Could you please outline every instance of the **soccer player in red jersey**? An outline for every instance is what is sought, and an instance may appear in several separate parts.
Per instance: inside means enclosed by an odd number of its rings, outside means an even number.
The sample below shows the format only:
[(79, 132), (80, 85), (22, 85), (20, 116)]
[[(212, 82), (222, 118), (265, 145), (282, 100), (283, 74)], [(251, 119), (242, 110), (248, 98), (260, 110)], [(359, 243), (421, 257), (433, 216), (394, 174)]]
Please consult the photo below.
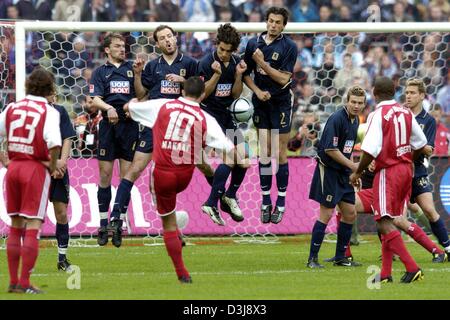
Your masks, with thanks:
[(133, 100), (125, 107), (129, 112), (132, 119), (139, 121), (142, 125), (152, 128), (154, 141), (153, 161), (150, 186), (152, 193), (156, 200), (158, 215), (162, 218), (163, 228), (163, 237), (167, 251), (172, 260), (178, 278), (181, 283), (191, 283), (192, 279), (184, 265), (182, 257), (182, 244), (176, 222), (176, 196), (189, 185), (196, 164), (203, 160), (203, 149), (208, 146), (217, 150), (224, 150), (228, 157), (224, 161), (230, 162), (234, 161), (234, 144), (228, 140), (215, 119), (201, 109), (199, 104), (204, 97), (205, 85), (200, 77), (194, 76), (185, 81), (182, 90), (183, 96), (177, 99), (158, 99), (141, 102)]
[[(38, 68), (32, 72), (26, 82), (26, 98), (11, 104), (0, 114), (0, 139), (6, 139), (9, 162), (5, 179), (7, 210), (12, 222), (8, 236), (7, 245), (7, 255), (10, 280), (8, 292), (37, 294), (43, 292), (30, 283), (30, 277), (38, 256), (38, 242), (40, 229), (46, 213), (50, 183), (50, 173), (55, 172), (61, 145), (61, 136), (59, 128), (60, 118), (58, 111), (49, 105), (46, 97), (54, 93), (54, 76), (46, 70)], [(21, 273), (19, 278), (18, 272), (20, 261), (22, 265)]]
[(403, 107), (394, 100), (395, 89), (393, 81), (386, 77), (380, 77), (375, 80), (374, 93), (375, 98), (378, 103), (376, 110), (370, 120), (366, 136), (361, 147), (363, 153), (357, 171), (350, 176), (351, 183), (358, 186), (360, 176), (365, 168), (375, 159), (375, 176), (373, 184), (373, 202), (374, 216), (382, 236), (382, 268), (379, 282), (393, 282), (391, 278), (393, 254), (397, 254), (406, 267), (406, 272), (400, 282), (407, 283), (423, 279), (423, 273), (407, 250), (399, 232), (393, 222), (394, 218), (403, 214), (404, 208), (408, 202), (411, 194), (412, 168), (413, 157), (417, 157), (427, 142), (424, 134), (410, 110)]

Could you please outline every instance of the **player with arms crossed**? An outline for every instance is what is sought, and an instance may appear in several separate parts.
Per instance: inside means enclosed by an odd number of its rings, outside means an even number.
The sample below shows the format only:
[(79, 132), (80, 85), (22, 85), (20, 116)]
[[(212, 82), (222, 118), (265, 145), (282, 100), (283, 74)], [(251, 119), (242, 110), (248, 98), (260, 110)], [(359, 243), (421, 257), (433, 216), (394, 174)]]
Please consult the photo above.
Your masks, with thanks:
[[(240, 35), (234, 27), (228, 23), (218, 28), (216, 42), (217, 49), (204, 57), (199, 63), (199, 75), (205, 80), (205, 99), (201, 105), (203, 109), (215, 118), (221, 127), (223, 132), (229, 136), (234, 136), (230, 140), (237, 138), (238, 142), (242, 142), (243, 138), (236, 130), (236, 126), (228, 109), (235, 99), (239, 98), (243, 89), (242, 76), (246, 69), (246, 63), (237, 56), (232, 54), (237, 50), (240, 43)], [(220, 198), (221, 204), (221, 209), (229, 214), (233, 220), (238, 222), (242, 221), (244, 217), (238, 204), (236, 193), (245, 177), (247, 169), (242, 164), (230, 165), (223, 163), (215, 170), (213, 184), (210, 195), (206, 203), (202, 207), (202, 211), (209, 215), (214, 222), (220, 225), (225, 224), (217, 208), (217, 204)], [(228, 189), (225, 194), (225, 184), (231, 172), (231, 181)]]
[(175, 100), (160, 99), (143, 102), (131, 101), (127, 107), (132, 118), (144, 125), (153, 129), (154, 136), (154, 148), (150, 187), (152, 194), (156, 197), (157, 211), (162, 220), (164, 242), (168, 253), (172, 260), (178, 278), (181, 283), (191, 283), (192, 279), (184, 265), (182, 257), (182, 244), (176, 222), (176, 202), (177, 194), (185, 190), (191, 180), (196, 162), (203, 160), (203, 148), (207, 146), (230, 153), (235, 149), (232, 142), (226, 138), (215, 119), (201, 109), (199, 104), (204, 97), (204, 83), (200, 77), (192, 77), (184, 81), (183, 96)]
[(448, 255), (450, 254), (450, 242), (447, 229), (444, 222), (435, 208), (432, 193), (432, 187), (429, 181), (427, 169), (424, 164), (426, 158), (430, 157), (433, 153), (436, 133), (436, 120), (424, 109), (422, 104), (425, 97), (425, 85), (423, 81), (418, 79), (407, 80), (405, 92), (406, 100), (406, 105), (411, 111), (414, 114), (415, 118), (427, 137), (427, 144), (419, 158), (414, 161), (414, 175), (412, 183), (412, 187), (411, 202), (419, 205), (430, 222), (430, 226), (433, 233)]
[[(136, 59), (133, 65), (134, 75), (135, 73), (134, 84), (137, 98), (141, 100), (148, 96), (149, 99), (165, 98), (170, 99), (174, 99), (180, 97), (183, 82), (190, 77), (196, 75), (197, 69), (197, 61), (179, 51), (177, 45), (177, 40), (175, 31), (170, 27), (166, 25), (159, 25), (152, 34), (157, 47), (162, 51), (162, 55), (158, 58), (151, 61), (144, 65), (144, 60), (139, 58)], [(120, 247), (122, 240), (122, 231), (123, 217), (125, 216), (130, 200), (130, 194), (135, 181), (137, 180), (152, 158), (153, 146), (153, 140), (152, 129), (144, 126), (140, 126), (139, 139), (136, 146), (136, 150), (130, 167), (121, 181), (118, 188), (111, 217), (111, 221), (108, 227), (113, 232), (112, 241), (116, 247)], [(209, 174), (212, 181), (212, 169)]]
[(97, 194), (100, 217), (100, 226), (97, 241), (100, 246), (106, 245), (108, 241), (108, 213), (112, 196), (111, 191), (111, 182), (115, 158), (120, 160), (120, 173), (121, 179), (125, 175), (133, 159), (135, 144), (138, 138), (138, 123), (127, 117), (123, 109), (123, 105), (135, 97), (133, 68), (131, 62), (125, 60), (125, 40), (122, 35), (114, 33), (106, 36), (103, 42), (103, 48), (107, 56), (107, 62), (93, 72), (90, 88), (90, 94), (93, 98), (93, 106), (101, 110), (103, 118), (99, 124), (98, 141), (98, 159), (100, 175), (100, 180)]
[[(50, 173), (55, 174), (61, 145), (61, 137), (59, 129), (59, 113), (48, 104), (46, 97), (54, 93), (54, 78), (52, 74), (42, 68), (36, 68), (30, 75), (25, 83), (27, 96), (18, 102), (12, 103), (0, 114), (0, 140), (5, 139), (7, 143), (9, 164), (5, 179), (7, 209), (8, 215), (12, 218), (6, 246), (10, 281), (8, 292), (36, 294), (44, 293), (39, 289), (30, 284), (30, 277), (36, 262), (39, 251), (39, 233), (46, 214), (50, 183)], [(18, 274), (20, 262), (22, 266), (20, 280)]]
[[(261, 223), (280, 223), (285, 211), (285, 199), (289, 176), (287, 156), (287, 148), (291, 126), (292, 104), (292, 98), (290, 90), (293, 70), (297, 57), (297, 46), (292, 40), (282, 33), (288, 21), (289, 14), (286, 8), (272, 7), (267, 10), (265, 17), (268, 30), (254, 38), (250, 39), (246, 47), (244, 59), (248, 67), (244, 75), (244, 82), (253, 92), (252, 100), (254, 108), (253, 122), (258, 130), (259, 150), (259, 173), (263, 198), (261, 208)], [(270, 193), (272, 183), (272, 176), (271, 157), (276, 155), (271, 153), (272, 149), (277, 150), (271, 146), (278, 146), (279, 150), (277, 161), (278, 169), (276, 175), (278, 194), (275, 208), (272, 213), (273, 208)], [(253, 71), (254, 79), (249, 76)]]
[(338, 230), (334, 266), (359, 266), (360, 264), (345, 257), (345, 252), (351, 237), (352, 227), (356, 218), (355, 207), (355, 192), (349, 181), (350, 174), (356, 170), (357, 164), (353, 162), (351, 158), (356, 139), (359, 122), (358, 115), (365, 105), (366, 99), (366, 93), (360, 86), (354, 86), (349, 89), (347, 95), (347, 102), (345, 106), (331, 115), (327, 121), (318, 145), (317, 162), (316, 168), (312, 179), (309, 198), (316, 201), (320, 204), (320, 218), (315, 222), (312, 232), (310, 250), (307, 267), (312, 268), (324, 268), (318, 261), (318, 254), (324, 238), (326, 228), (331, 218), (335, 207), (339, 206), (341, 214), (341, 219)]
[(355, 186), (359, 186), (359, 180), (363, 171), (375, 158), (375, 175), (373, 185), (373, 199), (372, 206), (377, 226), (382, 236), (382, 268), (380, 276), (376, 281), (385, 282), (392, 282), (392, 263), (394, 254), (398, 255), (407, 269), (401, 280), (404, 284), (423, 279), (423, 273), (407, 250), (400, 234), (393, 221), (397, 217), (402, 216), (411, 194), (411, 183), (413, 174), (412, 165), (413, 159), (419, 156), (427, 142), (425, 135), (410, 110), (401, 106), (394, 100), (395, 88), (393, 81), (386, 77), (378, 77), (375, 81), (373, 93), (378, 105), (370, 120), (367, 132), (361, 147), (362, 152), (361, 161), (355, 173), (351, 175), (350, 180)]

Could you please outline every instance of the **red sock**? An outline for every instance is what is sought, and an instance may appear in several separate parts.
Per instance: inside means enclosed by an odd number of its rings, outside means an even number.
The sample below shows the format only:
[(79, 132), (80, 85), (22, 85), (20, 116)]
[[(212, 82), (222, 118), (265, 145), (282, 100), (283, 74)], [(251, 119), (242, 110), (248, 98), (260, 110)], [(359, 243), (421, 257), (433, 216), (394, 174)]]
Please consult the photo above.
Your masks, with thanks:
[(388, 243), (389, 242), (385, 240), (383, 236), (382, 237), (382, 261), (381, 278), (386, 278), (389, 276), (391, 276), (392, 268), (393, 257), (393, 253), (390, 249)]
[(22, 245), (21, 242), (22, 229), (11, 227), (10, 230), (7, 241), (7, 253), (8, 265), (10, 277), (10, 285), (17, 285), (19, 281), (18, 276), (18, 270), (20, 262), (21, 250)]
[(185, 276), (190, 276), (184, 265), (182, 257), (182, 247), (181, 242), (178, 236), (178, 231), (165, 231), (163, 236), (167, 252), (171, 258), (176, 272), (178, 277)]
[[(349, 242), (346, 249), (345, 253), (345, 257), (347, 257), (347, 258), (352, 256), (351, 247), (350, 249), (351, 245), (350, 247), (350, 242)], [(340, 213), (338, 212), (336, 212), (336, 218), (337, 228), (339, 228), (341, 217)]]
[(27, 229), (25, 233), (25, 238), (23, 244), (21, 253), (22, 261), (22, 266), (20, 282), (20, 286), (23, 288), (28, 288), (30, 285), (30, 280), (29, 280), (37, 259), (39, 250), (39, 242), (38, 238), (39, 230), (35, 229)]
[(407, 229), (407, 234), (413, 238), (416, 242), (422, 246), (428, 251), (433, 254), (435, 253), (440, 254), (444, 253), (444, 251), (442, 250), (434, 243), (431, 240), (421, 228), (416, 224), (412, 224), (408, 230)]
[(385, 241), (387, 241), (389, 248), (393, 253), (397, 254), (408, 272), (416, 272), (419, 268), (414, 260), (407, 250), (404, 243), (400, 233), (397, 229), (384, 236)]

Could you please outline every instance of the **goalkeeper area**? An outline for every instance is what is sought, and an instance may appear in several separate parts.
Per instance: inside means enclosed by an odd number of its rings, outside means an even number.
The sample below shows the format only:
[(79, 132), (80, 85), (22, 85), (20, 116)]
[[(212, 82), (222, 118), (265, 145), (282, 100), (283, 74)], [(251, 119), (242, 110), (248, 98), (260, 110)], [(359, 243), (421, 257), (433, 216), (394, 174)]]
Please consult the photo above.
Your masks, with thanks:
[[(393, 273), (394, 283), (375, 287), (370, 283), (379, 267), (380, 244), (376, 236), (364, 236), (364, 242), (352, 249), (355, 256), (364, 266), (355, 268), (335, 267), (329, 262), (323, 270), (312, 270), (305, 267), (308, 252), (309, 236), (296, 236), (294, 237), (279, 237), (277, 241), (268, 242), (261, 244), (234, 241), (229, 238), (219, 238), (212, 240), (203, 238), (189, 238), (187, 246), (183, 248), (183, 256), (193, 278), (193, 285), (182, 286), (178, 283), (163, 244), (147, 246), (138, 241), (125, 240), (123, 247), (118, 249), (110, 245), (100, 248), (95, 245), (83, 248), (72, 247), (70, 253), (74, 265), (79, 267), (79, 283), (76, 279), (76, 273), (70, 274), (56, 271), (55, 243), (42, 240), (39, 258), (32, 277), (35, 284), (47, 293), (36, 297), (32, 295), (12, 295), (5, 292), (8, 274), (5, 254), (0, 254), (0, 283), (4, 288), (0, 288), (0, 300), (11, 299), (99, 299), (112, 300), (117, 299), (200, 300), (282, 300), (365, 299), (369, 300), (382, 299), (417, 299), (421, 300), (440, 299), (448, 299), (448, 288), (450, 284), (450, 267), (448, 263), (438, 264), (431, 263), (431, 256), (416, 243), (407, 243), (408, 249), (417, 260), (425, 274), (425, 280), (411, 285), (398, 285), (404, 270), (401, 261), (393, 262)], [(320, 259), (328, 258), (334, 255), (335, 245), (331, 240), (322, 246)]]
[[(391, 77), (396, 83), (396, 100), (404, 102), (404, 87), (407, 80), (416, 77), (424, 79), (426, 86), (425, 110), (431, 110), (441, 101), (443, 89), (449, 86), (448, 62), (449, 58), (450, 23), (287, 23), (286, 32), (296, 42), (299, 53), (293, 76), (293, 109), (291, 138), (289, 142), (289, 184), (286, 197), (286, 212), (280, 224), (262, 224), (260, 218), (261, 190), (256, 156), (237, 194), (245, 220), (237, 224), (224, 212), (225, 227), (216, 225), (200, 209), (211, 189), (202, 174), (196, 169), (190, 185), (177, 199), (177, 209), (188, 212), (189, 222), (182, 231), (188, 246), (183, 247), (184, 261), (192, 276), (193, 285), (181, 286), (177, 280), (162, 240), (162, 225), (149, 191), (149, 166), (145, 170), (132, 189), (123, 246), (119, 250), (111, 245), (99, 247), (95, 241), (100, 220), (97, 196), (99, 179), (96, 144), (99, 118), (90, 113), (87, 99), (92, 71), (107, 60), (99, 45), (107, 32), (121, 32), (126, 38), (127, 60), (133, 60), (139, 57), (147, 61), (157, 58), (160, 53), (153, 40), (152, 32), (160, 23), (95, 23), (47, 22), (0, 23), (0, 111), (8, 104), (25, 97), (24, 86), (26, 76), (38, 65), (55, 74), (58, 93), (58, 103), (67, 109), (77, 134), (68, 163), (70, 179), (70, 201), (68, 211), (70, 243), (67, 255), (74, 267), (73, 273), (57, 272), (57, 246), (54, 238), (56, 222), (52, 204), (48, 204), (47, 217), (42, 229), (39, 256), (31, 281), (47, 293), (38, 299), (185, 299), (189, 300), (234, 299), (276, 300), (323, 299), (447, 299), (450, 282), (450, 263), (432, 264), (431, 255), (414, 242), (408, 242), (407, 247), (424, 272), (425, 280), (406, 287), (398, 284), (404, 271), (400, 260), (393, 263), (394, 284), (376, 286), (370, 282), (380, 270), (381, 245), (376, 235), (376, 228), (372, 215), (359, 215), (354, 231), (353, 256), (364, 266), (352, 268), (335, 267), (330, 263), (325, 263), (325, 269), (311, 270), (306, 267), (312, 228), (319, 214), (319, 204), (307, 199), (316, 162), (314, 147), (329, 116), (345, 103), (346, 90), (353, 85), (361, 85), (367, 92), (367, 105), (359, 117), (362, 124), (375, 105), (372, 89), (373, 79), (379, 75)], [(213, 39), (219, 23), (170, 23), (178, 33), (178, 49), (198, 60), (214, 49)], [(450, 177), (448, 151), (430, 158), (427, 163), (433, 190), (434, 205), (450, 230)], [(0, 166), (0, 299), (36, 299), (29, 295), (8, 295), (2, 288), (7, 288), (8, 274), (5, 245), (11, 221), (6, 212), (3, 185), (6, 169)], [(266, 29), (263, 23), (232, 23), (242, 34), (239, 55), (250, 38)], [(326, 239), (320, 251), (320, 260), (335, 256), (336, 222), (333, 218), (328, 225)], [(255, 131), (250, 122), (248, 132), (251, 156), (257, 154)], [(450, 106), (442, 104), (441, 123), (450, 123)], [(119, 173), (116, 165), (112, 181), (112, 200), (119, 184)], [(276, 182), (273, 178), (272, 199), (277, 197)], [(422, 226), (420, 221), (411, 215), (411, 220)]]

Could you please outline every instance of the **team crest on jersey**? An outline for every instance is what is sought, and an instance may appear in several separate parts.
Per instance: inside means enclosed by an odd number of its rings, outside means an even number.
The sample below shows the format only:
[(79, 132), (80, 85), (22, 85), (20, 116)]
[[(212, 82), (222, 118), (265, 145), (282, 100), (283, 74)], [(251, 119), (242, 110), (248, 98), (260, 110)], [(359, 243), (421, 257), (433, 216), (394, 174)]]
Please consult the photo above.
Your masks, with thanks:
[(89, 87), (89, 93), (94, 93), (94, 88), (95, 90), (94, 84), (90, 84)]
[(186, 69), (180, 69), (180, 76), (185, 77), (186, 75)]
[(167, 80), (162, 80), (161, 83), (161, 91), (160, 89), (161, 94), (175, 94), (180, 95), (181, 93), (180, 83), (174, 82)]
[(232, 84), (218, 84), (217, 87), (215, 96), (218, 97), (226, 97), (231, 95)]
[(128, 81), (110, 81), (110, 93), (131, 94), (130, 93), (130, 82)]
[(338, 139), (339, 141), (338, 137), (333, 137), (333, 146), (336, 147), (338, 146)]
[(425, 125), (423, 124), (421, 124), (419, 125), (423, 132)]
[(272, 60), (278, 60), (279, 56), (280, 55), (276, 52), (275, 51), (272, 55)]
[(354, 142), (354, 140), (346, 140), (343, 151), (343, 153), (351, 153), (353, 148)]
[(129, 77), (133, 77), (133, 71), (129, 70), (127, 72), (127, 76)]

